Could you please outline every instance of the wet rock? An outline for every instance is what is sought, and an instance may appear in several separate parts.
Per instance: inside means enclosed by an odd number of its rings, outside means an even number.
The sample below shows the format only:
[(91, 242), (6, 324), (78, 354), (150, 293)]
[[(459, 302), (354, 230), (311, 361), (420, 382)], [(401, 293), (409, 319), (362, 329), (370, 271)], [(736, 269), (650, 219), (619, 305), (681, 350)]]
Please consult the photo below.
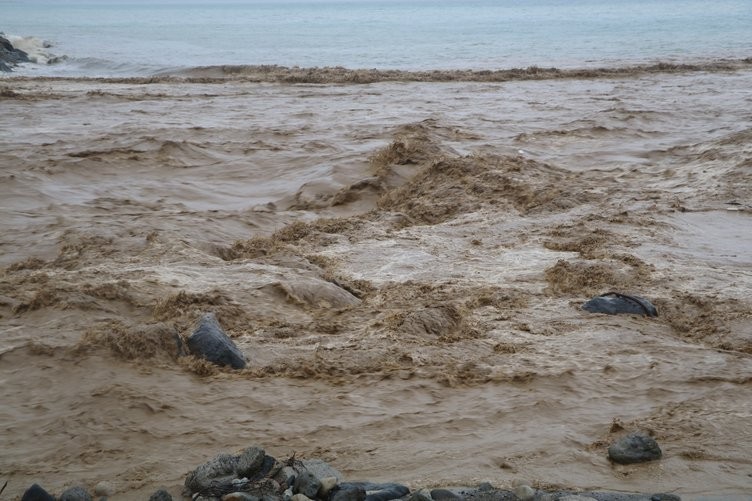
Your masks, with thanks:
[(55, 501), (55, 498), (39, 485), (35, 483), (25, 491), (20, 501)]
[(75, 486), (68, 489), (63, 492), (60, 496), (59, 501), (93, 501), (92, 497), (89, 494), (84, 488), (79, 486)]
[(449, 490), (445, 489), (434, 489), (430, 491), (430, 497), (435, 501), (459, 501), (463, 499), (461, 496)]
[(293, 492), (296, 494), (302, 494), (309, 498), (315, 498), (321, 486), (321, 483), (317, 477), (311, 472), (306, 470), (300, 473), (295, 479), (293, 486)]
[(244, 355), (235, 344), (224, 332), (213, 314), (209, 313), (204, 315), (199, 322), (199, 324), (187, 341), (188, 349), (195, 355), (210, 361), (218, 365), (229, 366), (235, 369), (241, 369), (246, 367), (246, 361)]
[(12, 67), (16, 66), (17, 64), (30, 61), (26, 52), (15, 48), (8, 39), (1, 35), (0, 36), (0, 71), (7, 72), (12, 71)]
[(558, 498), (558, 501), (597, 501), (596, 499), (591, 497), (580, 495), (567, 495)]
[(366, 501), (366, 491), (362, 486), (353, 484), (341, 484), (332, 491), (329, 501)]
[(643, 433), (631, 433), (618, 440), (608, 448), (608, 454), (610, 459), (616, 463), (625, 464), (629, 464), (645, 462), (660, 459), (662, 455), (662, 452), (656, 441), (651, 437)]
[(149, 499), (149, 501), (173, 501), (171, 494), (169, 494), (166, 490), (160, 489), (152, 494)]
[(651, 302), (644, 298), (639, 296), (623, 294), (615, 292), (609, 292), (609, 293), (598, 296), (586, 302), (582, 307), (583, 310), (594, 313), (619, 314), (631, 314), (644, 315), (652, 317), (658, 316), (657, 310)]

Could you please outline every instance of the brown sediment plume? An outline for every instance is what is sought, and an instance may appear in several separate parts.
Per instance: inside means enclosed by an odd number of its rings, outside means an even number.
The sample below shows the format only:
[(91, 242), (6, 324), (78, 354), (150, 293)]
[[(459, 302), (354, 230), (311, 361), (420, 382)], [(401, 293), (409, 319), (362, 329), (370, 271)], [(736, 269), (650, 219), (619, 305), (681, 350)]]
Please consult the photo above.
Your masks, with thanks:
[[(178, 494), (185, 472), (216, 452), (264, 442), (276, 457), (325, 449), (350, 478), (398, 481), (422, 488), (432, 483), (509, 485), (522, 475), (536, 485), (601, 486), (626, 491), (649, 485), (663, 492), (706, 493), (710, 481), (728, 495), (747, 491), (744, 456), (751, 446), (746, 430), (751, 388), (747, 190), (750, 118), (738, 101), (751, 86), (751, 72), (664, 66), (606, 76), (539, 70), (510, 74), (363, 75), (350, 78), (446, 78), (446, 85), (415, 83), (360, 85), (256, 85), (253, 74), (160, 77), (150, 80), (6, 79), (14, 95), (3, 99), (5, 141), (0, 152), (4, 217), (0, 218), (0, 371), (3, 383), (0, 471), (9, 472), (11, 498), (42, 477), (56, 493), (73, 480), (91, 487), (104, 478), (115, 484), (116, 495), (144, 499), (162, 485)], [(238, 372), (180, 352), (175, 335), (185, 339), (205, 312), (212, 312), (249, 360), (248, 368)], [(610, 466), (603, 451), (609, 439), (632, 428), (651, 429), (666, 448), (659, 470)], [(660, 316), (593, 315), (579, 308), (588, 298), (612, 290), (644, 296), (656, 304)], [(462, 82), (461, 78), (521, 78), (501, 86)], [(346, 69), (299, 78), (345, 79)], [(270, 69), (264, 78), (284, 80), (287, 70)]]

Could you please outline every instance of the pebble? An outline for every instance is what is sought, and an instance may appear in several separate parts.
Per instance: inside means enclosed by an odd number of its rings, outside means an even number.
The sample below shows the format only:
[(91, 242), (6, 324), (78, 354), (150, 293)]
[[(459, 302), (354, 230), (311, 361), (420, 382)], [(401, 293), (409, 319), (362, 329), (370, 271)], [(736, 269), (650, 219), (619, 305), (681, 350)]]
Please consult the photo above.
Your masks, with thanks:
[(84, 488), (79, 486), (75, 486), (68, 489), (63, 492), (60, 496), (59, 501), (93, 501), (92, 497), (89, 494)]
[(631, 464), (645, 462), (660, 459), (662, 456), (662, 452), (656, 441), (651, 437), (643, 433), (638, 432), (636, 433), (631, 433), (621, 438), (612, 444), (608, 449), (609, 458), (613, 461), (620, 464)]
[(97, 496), (102, 496), (107, 497), (111, 496), (114, 490), (113, 486), (110, 482), (106, 481), (99, 481), (94, 488), (94, 494)]

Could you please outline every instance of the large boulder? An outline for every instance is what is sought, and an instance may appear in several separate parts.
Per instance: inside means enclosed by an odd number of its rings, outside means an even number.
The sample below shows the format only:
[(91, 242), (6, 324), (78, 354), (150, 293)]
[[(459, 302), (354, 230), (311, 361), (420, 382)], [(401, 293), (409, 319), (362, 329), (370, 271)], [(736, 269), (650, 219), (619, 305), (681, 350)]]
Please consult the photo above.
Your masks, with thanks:
[(245, 357), (235, 344), (225, 333), (212, 313), (209, 313), (202, 316), (197, 327), (192, 334), (187, 340), (188, 347), (191, 353), (199, 357), (221, 366), (229, 366), (235, 369), (242, 369), (246, 367), (246, 361)]

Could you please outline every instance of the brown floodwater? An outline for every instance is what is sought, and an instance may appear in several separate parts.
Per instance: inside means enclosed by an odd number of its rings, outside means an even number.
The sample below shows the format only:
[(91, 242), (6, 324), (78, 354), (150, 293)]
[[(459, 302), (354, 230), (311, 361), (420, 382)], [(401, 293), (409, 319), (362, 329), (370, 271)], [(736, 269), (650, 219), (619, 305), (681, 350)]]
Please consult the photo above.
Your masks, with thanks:
[[(142, 499), (161, 486), (178, 496), (186, 473), (215, 454), (259, 444), (273, 456), (323, 457), (352, 480), (398, 481), (413, 487), (528, 482), (540, 487), (678, 493), (688, 500), (706, 495), (740, 496), (752, 492), (752, 181), (752, 72), (746, 68), (703, 71), (492, 82), (377, 82), (366, 84), (296, 84), (168, 78), (143, 81), (11, 78), (0, 80), (0, 374), (0, 482), (9, 481), (5, 494), (14, 500), (34, 481), (57, 494), (66, 486), (113, 482), (114, 500)], [(245, 371), (218, 369), (191, 357), (177, 357), (172, 335), (188, 336), (200, 314), (212, 311), (250, 360)], [(608, 463), (606, 447), (619, 433), (639, 429), (653, 434), (665, 452), (662, 461), (625, 467)], [(658, 318), (590, 314), (579, 309), (584, 300), (612, 290), (642, 295), (657, 304)]]

